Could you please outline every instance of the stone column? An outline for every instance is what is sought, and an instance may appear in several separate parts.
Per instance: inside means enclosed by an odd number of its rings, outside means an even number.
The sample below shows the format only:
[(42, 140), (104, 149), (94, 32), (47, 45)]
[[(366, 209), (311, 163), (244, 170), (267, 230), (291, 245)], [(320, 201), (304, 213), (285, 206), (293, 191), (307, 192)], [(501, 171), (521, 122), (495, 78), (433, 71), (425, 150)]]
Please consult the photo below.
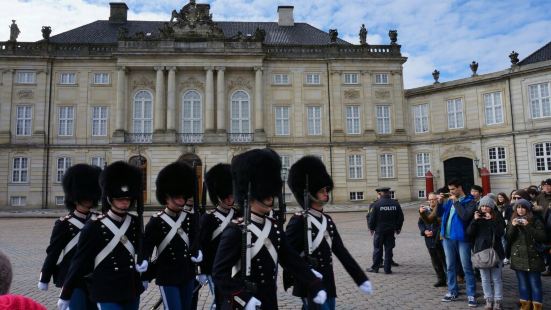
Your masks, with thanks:
[(214, 132), (214, 96), (213, 73), (213, 67), (205, 67), (206, 73), (206, 77), (205, 100), (205, 132)]
[(262, 67), (254, 67), (255, 73), (255, 125), (255, 132), (264, 132), (263, 115), (263, 106), (262, 75)]
[(217, 86), (216, 84), (217, 92), (217, 132), (222, 133), (226, 133), (226, 126), (225, 122), (226, 118), (226, 104), (227, 106), (225, 95), (225, 84), (224, 75), (225, 67), (218, 67), (217, 70)]
[(117, 69), (117, 79), (116, 102), (116, 119), (115, 130), (120, 133), (125, 133), (123, 132), (126, 130), (125, 121), (126, 112), (125, 114), (126, 89), (126, 75), (127, 69), (123, 66), (119, 66)]
[(176, 132), (176, 118), (177, 120), (176, 111), (176, 66), (166, 68), (169, 70), (168, 73), (167, 97), (167, 102), (166, 121), (167, 131)]
[(12, 116), (12, 110), (14, 93), (13, 86), (15, 78), (15, 70), (11, 69), (7, 69), (0, 72), (3, 84), (0, 84), (0, 102), (4, 102), (0, 106), (0, 143), (9, 143), (10, 139), (10, 132), (15, 136), (15, 127), (10, 128), (11, 124), (10, 120)]
[(156, 86), (155, 91), (154, 114), (155, 112), (154, 119), (154, 132), (161, 132), (165, 130), (165, 120), (164, 113), (165, 115), (164, 96), (164, 66), (157, 66), (153, 68), (156, 70)]

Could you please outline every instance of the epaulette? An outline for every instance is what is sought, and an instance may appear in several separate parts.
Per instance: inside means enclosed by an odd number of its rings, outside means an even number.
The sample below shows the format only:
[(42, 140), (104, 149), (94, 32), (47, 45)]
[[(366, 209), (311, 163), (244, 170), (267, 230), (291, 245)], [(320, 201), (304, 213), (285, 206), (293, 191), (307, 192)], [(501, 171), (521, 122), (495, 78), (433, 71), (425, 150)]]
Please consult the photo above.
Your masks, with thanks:
[(235, 219), (234, 220), (233, 218), (232, 223), (236, 224), (240, 225), (238, 224), (242, 224), (244, 223), (244, 219), (241, 217)]
[(163, 211), (160, 211), (156, 213), (152, 216), (155, 217), (160, 217), (163, 213)]
[(303, 212), (296, 212), (295, 215), (299, 216), (303, 215)]
[(213, 214), (216, 210), (217, 209), (211, 209), (213, 210), (209, 210), (205, 213), (209, 214)]
[(72, 216), (71, 214), (67, 214), (67, 215), (61, 217), (60, 220), (63, 221), (70, 219)]
[(100, 220), (106, 217), (106, 215), (104, 214), (102, 214), (96, 217), (98, 218), (95, 219)]

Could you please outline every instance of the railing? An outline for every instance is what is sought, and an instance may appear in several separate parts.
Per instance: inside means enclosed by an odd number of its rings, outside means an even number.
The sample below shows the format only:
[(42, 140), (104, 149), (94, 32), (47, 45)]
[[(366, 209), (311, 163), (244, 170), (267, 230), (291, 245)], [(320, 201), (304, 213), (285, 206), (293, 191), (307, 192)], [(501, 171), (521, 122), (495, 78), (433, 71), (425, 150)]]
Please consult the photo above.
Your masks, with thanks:
[(125, 136), (124, 141), (128, 143), (152, 143), (152, 139), (153, 135), (152, 133), (125, 133)]
[(322, 56), (358, 56), (393, 57), (401, 57), (401, 45), (336, 45), (314, 46), (302, 46), (298, 45), (296, 46), (265, 46), (264, 51), (271, 56), (277, 56), (292, 55), (300, 57)]
[(183, 144), (193, 144), (202, 143), (203, 141), (203, 133), (179, 133), (179, 142)]
[(233, 143), (249, 143), (253, 141), (253, 133), (228, 133), (228, 142)]
[(28, 56), (43, 55), (66, 56), (78, 56), (101, 55), (110, 55), (117, 51), (117, 46), (112, 44), (89, 44), (65, 43), (61, 44), (57, 43), (50, 43), (45, 41), (33, 42), (14, 42), (8, 41), (6, 42), (0, 42), (0, 55), (19, 55)]

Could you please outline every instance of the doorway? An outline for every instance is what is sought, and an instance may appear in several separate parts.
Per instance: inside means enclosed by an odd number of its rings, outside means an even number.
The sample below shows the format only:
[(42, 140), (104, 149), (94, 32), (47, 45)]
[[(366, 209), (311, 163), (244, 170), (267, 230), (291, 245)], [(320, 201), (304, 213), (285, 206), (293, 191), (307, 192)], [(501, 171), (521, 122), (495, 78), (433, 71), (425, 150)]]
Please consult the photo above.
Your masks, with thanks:
[[(204, 199), (203, 196), (203, 168), (201, 159), (195, 154), (193, 153), (188, 153), (181, 155), (178, 159), (179, 162), (181, 162), (185, 163), (196, 170), (193, 172), (195, 173), (197, 180), (198, 191), (199, 199)], [(203, 202), (199, 200), (199, 205)]]
[(469, 158), (463, 157), (455, 157), (444, 161), (444, 170), (445, 182), (446, 186), (450, 180), (455, 178), (460, 180), (464, 191), (466, 194), (469, 193), (471, 188), (474, 183), (473, 160)]

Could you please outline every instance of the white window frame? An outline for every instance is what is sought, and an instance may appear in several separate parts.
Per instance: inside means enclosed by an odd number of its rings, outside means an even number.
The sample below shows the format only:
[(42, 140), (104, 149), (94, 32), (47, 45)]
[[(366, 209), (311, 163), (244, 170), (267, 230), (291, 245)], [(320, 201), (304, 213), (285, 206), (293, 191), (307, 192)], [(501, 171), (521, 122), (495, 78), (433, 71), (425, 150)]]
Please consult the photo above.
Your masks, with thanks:
[(182, 97), (181, 122), (182, 133), (191, 134), (198, 134), (203, 133), (202, 115), (202, 97), (200, 93), (196, 90), (189, 90), (184, 93)]
[(36, 71), (23, 70), (20, 70), (16, 71), (16, 84), (36, 84)]
[(358, 85), (359, 83), (359, 74), (357, 73), (344, 73), (343, 76), (343, 83), (347, 85)]
[(94, 156), (92, 157), (90, 162), (92, 166), (96, 166), (102, 169), (104, 168), (105, 162), (105, 158), (102, 156)]
[(321, 106), (308, 106), (307, 109), (307, 131), (309, 136), (317, 136), (322, 135), (321, 112)]
[(246, 91), (242, 90), (238, 90), (232, 94), (231, 98), (230, 115), (231, 133), (251, 133), (251, 111), (250, 96)]
[(321, 83), (320, 73), (306, 73), (305, 82), (308, 85), (320, 85)]
[(391, 132), (391, 115), (390, 106), (388, 105), (377, 105), (376, 108), (376, 113), (377, 133), (380, 134), (390, 134)]
[(276, 106), (278, 107), (274, 107), (274, 114), (275, 120), (274, 118), (275, 134), (277, 136), (289, 136), (290, 134), (290, 107), (286, 106)]
[(426, 191), (424, 190), (418, 190), (418, 193), (417, 198), (420, 199), (424, 199), (428, 196), (426, 196)]
[(111, 81), (110, 80), (110, 74), (106, 72), (97, 72), (93, 73), (93, 85), (109, 85)]
[(352, 201), (363, 201), (364, 199), (364, 192), (362, 191), (352, 191), (354, 192), (349, 192), (349, 200)]
[(66, 171), (71, 165), (71, 158), (66, 156), (61, 156), (63, 157), (58, 157), (56, 161), (56, 181), (57, 183), (61, 183), (63, 179), (63, 177)]
[(290, 85), (290, 81), (289, 74), (281, 73), (277, 73), (272, 75), (272, 81), (274, 85)]
[(59, 77), (59, 84), (62, 85), (75, 85), (76, 83), (77, 77), (75, 72), (60, 72)]
[(464, 106), (462, 98), (455, 98), (453, 99), (448, 99), (447, 102), (448, 127), (448, 129), (460, 129), (464, 128)]
[(414, 124), (414, 129), (416, 134), (426, 133), (429, 132), (429, 105), (427, 102), (426, 104), (422, 104), (411, 107), (413, 108)]
[(58, 110), (58, 136), (73, 136), (74, 130), (74, 106), (60, 106)]
[[(149, 134), (153, 132), (153, 97), (150, 91), (144, 90), (138, 90), (134, 96), (133, 105), (133, 133), (144, 133)], [(148, 117), (147, 112), (150, 112)]]
[(375, 84), (381, 85), (385, 85), (389, 84), (389, 74), (387, 73), (375, 73)]
[(28, 157), (18, 156), (17, 156), (12, 159), (12, 164), (11, 183), (28, 183), (29, 181), (29, 165), (30, 167), (29, 159)]
[(348, 178), (351, 179), (363, 179), (363, 160), (362, 155), (357, 154), (353, 154), (348, 156)]
[(26, 196), (10, 196), (10, 206), (13, 207), (21, 207), (26, 206)]
[(551, 142), (542, 142), (534, 144), (535, 169), (538, 172), (551, 172)]
[(16, 108), (16, 136), (30, 136), (32, 131), (32, 106), (28, 105), (17, 105)]
[(65, 203), (65, 196), (55, 196), (55, 205), (58, 206), (63, 206)]
[(389, 153), (379, 154), (380, 175), (380, 178), (394, 178), (394, 155)]
[(346, 106), (346, 122), (347, 134), (360, 134), (361, 132), (360, 123), (361, 125), (360, 118), (360, 107), (357, 105), (348, 105), (350, 106)]
[(107, 136), (108, 113), (108, 106), (92, 106), (92, 136)]
[(431, 169), (430, 154), (431, 153), (417, 153), (416, 156), (416, 173), (417, 177), (425, 177), (426, 172), (430, 170)]
[(546, 83), (541, 83), (530, 85), (528, 87), (529, 100), (530, 104), (531, 116), (533, 119), (546, 118), (551, 117), (551, 98), (550, 94), (551, 82), (544, 82)]
[(391, 199), (395, 199), (395, 192), (396, 191), (392, 190), (388, 192), (390, 193), (389, 194)]
[(485, 114), (485, 125), (495, 125), (504, 123), (504, 119), (502, 99), (502, 95), (501, 91), (496, 91), (498, 92), (487, 93), (483, 95), (484, 100)]
[(507, 157), (507, 148), (500, 146), (490, 147), (488, 150), (488, 154), (489, 168), (490, 174), (505, 174), (508, 172)]

